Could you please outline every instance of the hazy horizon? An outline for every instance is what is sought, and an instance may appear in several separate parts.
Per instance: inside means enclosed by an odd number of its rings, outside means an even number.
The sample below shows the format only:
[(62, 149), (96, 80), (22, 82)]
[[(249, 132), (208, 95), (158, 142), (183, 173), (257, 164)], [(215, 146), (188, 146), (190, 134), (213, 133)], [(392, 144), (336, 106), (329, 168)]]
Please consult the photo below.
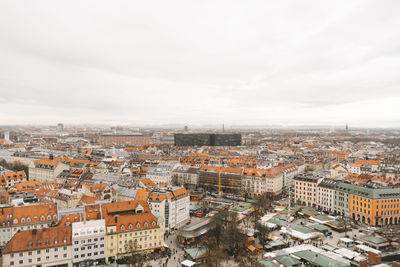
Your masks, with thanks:
[(398, 13), (400, 1), (336, 1), (332, 2), (310, 1), (293, 2), (255, 1), (136, 1), (6, 1), (0, 1), (0, 125), (49, 125), (61, 122), (67, 125), (150, 125), (223, 125), (280, 125), (291, 127), (304, 125), (344, 127), (348, 123), (350, 127), (377, 128), (400, 128), (400, 92), (399, 88), (400, 50), (400, 17)]

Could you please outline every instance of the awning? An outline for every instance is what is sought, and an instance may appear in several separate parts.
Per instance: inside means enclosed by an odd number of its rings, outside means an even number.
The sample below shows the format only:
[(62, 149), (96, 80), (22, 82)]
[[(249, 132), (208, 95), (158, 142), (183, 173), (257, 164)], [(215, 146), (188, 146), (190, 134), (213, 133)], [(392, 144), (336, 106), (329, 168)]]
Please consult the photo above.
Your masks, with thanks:
[(165, 248), (169, 248), (167, 244), (164, 242), (164, 246)]
[(190, 267), (195, 265), (195, 262), (188, 260), (184, 260), (186, 261), (181, 262), (182, 266), (185, 266)]

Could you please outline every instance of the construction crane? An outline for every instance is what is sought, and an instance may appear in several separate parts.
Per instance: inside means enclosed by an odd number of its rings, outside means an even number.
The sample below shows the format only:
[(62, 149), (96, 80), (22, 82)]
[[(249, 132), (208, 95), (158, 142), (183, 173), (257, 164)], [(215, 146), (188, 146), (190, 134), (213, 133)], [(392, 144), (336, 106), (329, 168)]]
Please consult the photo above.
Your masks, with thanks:
[(222, 157), (218, 156), (207, 155), (211, 158), (218, 159), (218, 195), (221, 196), (221, 158)]

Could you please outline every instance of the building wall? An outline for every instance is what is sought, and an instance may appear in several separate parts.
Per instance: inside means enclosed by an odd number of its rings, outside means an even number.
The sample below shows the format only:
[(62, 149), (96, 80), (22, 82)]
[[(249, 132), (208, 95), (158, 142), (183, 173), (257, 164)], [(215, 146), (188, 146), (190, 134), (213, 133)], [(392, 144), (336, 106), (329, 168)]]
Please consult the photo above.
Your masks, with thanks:
[(39, 265), (44, 267), (49, 266), (54, 266), (66, 264), (68, 267), (72, 267), (72, 246), (68, 245), (68, 246), (53, 247), (45, 249), (36, 250), (5, 254), (4, 253), (2, 261), (3, 263), (3, 267), (16, 266), (35, 266)]
[(400, 224), (400, 198), (378, 199), (372, 199), (352, 194), (350, 194), (350, 215), (352, 219), (366, 224), (375, 226), (377, 225), (381, 225)]
[(129, 250), (127, 250), (127, 246), (132, 239), (132, 242), (136, 241), (138, 246), (138, 251), (143, 250), (153, 250), (157, 248), (163, 247), (164, 239), (164, 228), (162, 224), (158, 225), (160, 226), (151, 229), (141, 230), (136, 230), (121, 232), (117, 232), (116, 226), (107, 227), (107, 236), (106, 240), (107, 250), (106, 257), (107, 255), (107, 261), (112, 260), (109, 258), (113, 257), (115, 259), (121, 258), (129, 254)]
[(108, 146), (113, 144), (124, 145), (140, 146), (144, 145), (148, 145), (151, 143), (151, 139), (153, 139), (149, 136), (145, 136), (129, 135), (102, 135), (104, 136), (99, 136), (99, 142), (101, 145)]
[(105, 261), (106, 255), (105, 222), (102, 218), (101, 220), (96, 220), (85, 222), (72, 223), (72, 259), (74, 264), (87, 260), (99, 260), (104, 259)]
[(349, 195), (348, 193), (337, 190), (335, 190), (334, 193), (334, 199), (333, 203), (334, 207), (334, 212), (338, 213), (336, 214), (341, 214), (347, 216), (349, 216), (350, 207), (349, 204), (350, 200)]

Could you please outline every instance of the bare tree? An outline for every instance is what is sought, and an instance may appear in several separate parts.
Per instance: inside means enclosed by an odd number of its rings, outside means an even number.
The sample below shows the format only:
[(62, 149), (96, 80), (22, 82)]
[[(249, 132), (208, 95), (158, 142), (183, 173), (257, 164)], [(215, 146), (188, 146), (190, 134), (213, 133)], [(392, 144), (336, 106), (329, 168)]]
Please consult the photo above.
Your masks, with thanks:
[(138, 244), (137, 240), (130, 240), (125, 246), (127, 265), (128, 266), (133, 267), (137, 267), (142, 266), (145, 260), (144, 256), (140, 253), (140, 247)]
[(256, 230), (258, 230), (257, 236), (258, 236), (259, 241), (263, 248), (268, 244), (269, 240), (269, 234), (271, 233), (271, 229), (267, 226), (259, 222), (256, 222), (255, 226)]

